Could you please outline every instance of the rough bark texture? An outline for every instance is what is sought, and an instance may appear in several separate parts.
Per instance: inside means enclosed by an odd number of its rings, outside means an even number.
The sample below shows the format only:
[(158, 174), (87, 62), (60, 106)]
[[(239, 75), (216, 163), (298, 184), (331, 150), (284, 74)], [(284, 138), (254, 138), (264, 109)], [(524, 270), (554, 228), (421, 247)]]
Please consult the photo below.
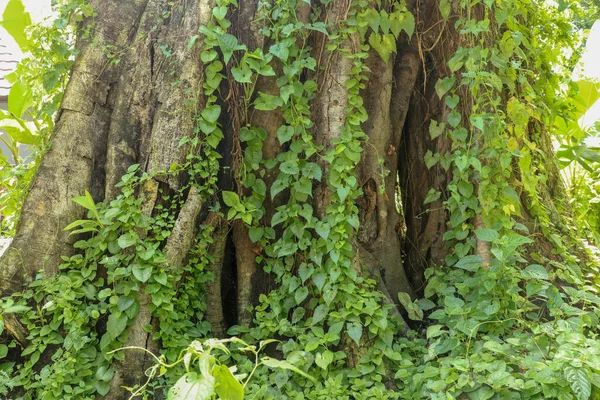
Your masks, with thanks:
[[(61, 255), (73, 254), (73, 239), (62, 227), (84, 216), (84, 210), (70, 199), (90, 189), (96, 201), (115, 199), (118, 194), (116, 184), (131, 164), (140, 163), (144, 171), (157, 173), (184, 162), (190, 148), (179, 146), (180, 138), (193, 135), (193, 118), (205, 105), (201, 93), (203, 69), (200, 45), (188, 50), (188, 41), (210, 18), (213, 0), (187, 0), (171, 6), (161, 0), (133, 0), (111, 1), (91, 0), (97, 12), (93, 42), (82, 41), (52, 139), (52, 147), (44, 157), (28, 195), (14, 241), (0, 260), (0, 294), (6, 295), (21, 289), (42, 269), (47, 276), (57, 273)], [(442, 240), (447, 218), (442, 199), (427, 205), (423, 204), (429, 188), (444, 189), (448, 176), (438, 167), (427, 169), (423, 160), (427, 150), (443, 153), (449, 150), (448, 140), (428, 138), (430, 119), (443, 117), (443, 109), (433, 87), (436, 80), (447, 73), (443, 65), (457, 44), (450, 36), (443, 46), (435, 46), (443, 27), (432, 1), (425, 1), (418, 9), (410, 2), (419, 30), (429, 34), (399, 41), (397, 55), (387, 64), (373, 51), (367, 62), (371, 72), (362, 96), (370, 119), (362, 126), (369, 137), (356, 176), (363, 193), (358, 202), (361, 226), (355, 239), (356, 263), (378, 280), (378, 287), (392, 303), (400, 291), (415, 296), (425, 287), (424, 268), (442, 264), (447, 251)], [(193, 189), (189, 191), (165, 250), (170, 266), (182, 267), (194, 242), (199, 222), (214, 225), (213, 245), (208, 250), (214, 259), (211, 269), (215, 280), (208, 285), (206, 317), (217, 337), (224, 336), (231, 323), (252, 324), (252, 308), (272, 284), (254, 259), (259, 252), (248, 236), (248, 228), (238, 221), (229, 226), (213, 214), (204, 212), (202, 198)], [(353, 63), (339, 53), (325, 50), (325, 35), (314, 33), (312, 52), (322, 70), (315, 76), (320, 88), (311, 108), (315, 142), (327, 148), (341, 133), (347, 101), (346, 81)], [(262, 157), (273, 160), (282, 149), (276, 136), (283, 119), (280, 111), (255, 111), (245, 116), (238, 105), (222, 101), (230, 106), (222, 118), (226, 137), (221, 148), (224, 168), (235, 170), (241, 148), (236, 130), (245, 123), (263, 127), (267, 133)], [(234, 16), (234, 32), (250, 50), (271, 46), (261, 35), (257, 1), (243, 0)], [(144, 380), (143, 371), (150, 365), (147, 355), (128, 352), (124, 362), (118, 363), (108, 399), (123, 399), (122, 385), (131, 386)], [(155, 352), (160, 346), (143, 327), (156, 325), (149, 310), (150, 296), (139, 294), (140, 312), (129, 332), (127, 345), (145, 347)], [(144, 211), (151, 216), (160, 190), (170, 194), (182, 187), (184, 176), (158, 174), (144, 193)], [(350, 1), (333, 1), (321, 18), (333, 24), (347, 17)], [(314, 205), (320, 217), (326, 212), (331, 191), (323, 182), (314, 187)], [(286, 203), (285, 193), (266, 199), (264, 221), (270, 221), (276, 207)], [(260, 77), (255, 90), (277, 95), (276, 77)], [(119, 64), (109, 63), (102, 45), (109, 45), (122, 51)], [(236, 177), (222, 171), (220, 189), (231, 190)], [(20, 340), (25, 340), (17, 322), (6, 319), (7, 330)], [(357, 37), (342, 42), (342, 46), (358, 52)], [(268, 170), (263, 178), (269, 187), (279, 172)], [(239, 101), (239, 86), (230, 81), (230, 95)], [(310, 9), (304, 4), (297, 14), (308, 21)], [(223, 299), (233, 292), (235, 307)], [(328, 165), (320, 161), (325, 176)], [(274, 62), (275, 71), (282, 67)]]

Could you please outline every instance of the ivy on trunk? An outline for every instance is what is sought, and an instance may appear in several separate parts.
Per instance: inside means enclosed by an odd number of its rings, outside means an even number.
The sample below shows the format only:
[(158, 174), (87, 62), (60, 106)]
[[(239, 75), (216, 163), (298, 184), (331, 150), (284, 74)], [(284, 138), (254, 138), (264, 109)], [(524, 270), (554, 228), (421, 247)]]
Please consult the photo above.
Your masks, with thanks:
[[(518, 0), (471, 2), (345, 0), (341, 1), (125, 0), (117, 2), (90, 0), (95, 15), (82, 21), (90, 34), (77, 40), (77, 53), (50, 143), (26, 197), (14, 240), (0, 260), (4, 340), (1, 349), (9, 362), (0, 366), (7, 379), (1, 391), (26, 398), (124, 398), (126, 391), (162, 398), (172, 385), (171, 399), (207, 386), (222, 394), (214, 379), (239, 379), (222, 366), (234, 362), (241, 373), (250, 374), (244, 389), (258, 398), (489, 398), (496, 396), (536, 398), (588, 398), (600, 371), (596, 338), (599, 300), (585, 272), (590, 258), (570, 232), (565, 217), (569, 213), (548, 135), (561, 94), (544, 88), (555, 80), (551, 67), (563, 61), (555, 53), (571, 40), (554, 36), (546, 25), (564, 23), (556, 6)], [(179, 355), (193, 340), (242, 334), (246, 342), (280, 341), (257, 346), (271, 357), (245, 357), (239, 340), (208, 343), (211, 351), (226, 343), (238, 350), (218, 361), (195, 347), (188, 359)], [(573, 361), (588, 351), (595, 359)], [(545, 52), (536, 41), (556, 52)]]

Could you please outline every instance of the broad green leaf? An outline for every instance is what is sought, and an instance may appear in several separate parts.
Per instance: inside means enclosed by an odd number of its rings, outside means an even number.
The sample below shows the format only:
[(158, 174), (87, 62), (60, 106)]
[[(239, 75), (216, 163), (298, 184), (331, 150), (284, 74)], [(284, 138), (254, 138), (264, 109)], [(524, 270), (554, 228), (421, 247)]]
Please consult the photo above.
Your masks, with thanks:
[(295, 291), (294, 296), (295, 300), (297, 305), (299, 305), (305, 300), (308, 295), (308, 289), (305, 287), (300, 287)]
[(125, 314), (118, 313), (114, 313), (109, 316), (107, 323), (107, 332), (113, 340), (118, 338), (125, 329), (128, 319)]
[(452, 111), (452, 112), (448, 114), (447, 119), (448, 123), (454, 128), (456, 128), (460, 123), (462, 119), (462, 117), (460, 113), (459, 113), (455, 110)]
[(279, 42), (269, 47), (269, 52), (285, 62), (289, 57), (289, 50), (287, 45), (286, 42)]
[(289, 175), (295, 175), (299, 173), (300, 172), (299, 168), (298, 163), (296, 160), (289, 160), (291, 161), (286, 161), (280, 164), (280, 171)]
[(532, 264), (527, 266), (522, 273), (523, 276), (527, 278), (532, 278), (544, 280), (548, 280), (549, 278), (548, 272), (544, 266), (536, 264)]
[(457, 297), (450, 295), (449, 296), (445, 296), (444, 300), (444, 304), (446, 308), (450, 311), (457, 310), (462, 310), (465, 304), (464, 300), (461, 299)]
[(270, 95), (259, 91), (259, 97), (255, 100), (254, 105), (256, 109), (266, 111), (274, 110), (283, 105), (283, 101), (280, 96), (276, 96)]
[(31, 86), (19, 80), (12, 85), (9, 93), (8, 102), (8, 111), (16, 117), (18, 118), (22, 118), (24, 113), (33, 103)]
[(135, 278), (139, 281), (143, 283), (147, 282), (150, 278), (152, 274), (152, 266), (136, 264), (135, 263), (132, 267), (132, 272)]
[(122, 250), (133, 245), (137, 243), (138, 241), (138, 235), (133, 232), (129, 232), (131, 233), (126, 233), (124, 234), (119, 237), (117, 242), (119, 246)]
[(36, 134), (36, 128), (33, 123), (11, 115), (0, 114), (0, 129), (2, 129), (16, 142), (24, 144), (37, 144), (39, 138)]
[[(283, 360), (279, 360), (269, 357), (264, 357), (261, 359), (261, 363), (272, 369), (280, 369), (289, 370), (294, 372), (314, 382), (318, 381), (314, 377), (310, 375), (293, 365), (287, 361)], [(333, 360), (333, 354), (331, 353), (331, 360)]]
[(322, 353), (317, 353), (315, 357), (315, 362), (319, 367), (326, 370), (333, 360), (333, 354), (330, 350), (326, 350)]
[(403, 29), (407, 34), (410, 39), (414, 33), (415, 27), (415, 19), (412, 13), (405, 11), (398, 11), (393, 13), (389, 17), (390, 29), (394, 37), (398, 38), (399, 34)]
[(472, 196), (474, 192), (474, 186), (471, 182), (461, 181), (457, 185), (459, 193), (466, 198), (468, 198)]
[(107, 382), (111, 380), (114, 375), (114, 369), (106, 366), (105, 365), (101, 365), (98, 369), (95, 374), (95, 378), (98, 380)]
[(238, 207), (241, 203), (239, 197), (235, 192), (227, 191), (223, 191), (222, 194), (224, 203), (228, 206), (232, 208), (234, 208)]
[(498, 239), (499, 237), (499, 233), (495, 230), (487, 228), (483, 228), (475, 230), (475, 234), (479, 240), (487, 241), (488, 242), (492, 242)]
[(432, 339), (441, 335), (448, 332), (444, 330), (445, 326), (441, 325), (437, 324), (439, 325), (432, 325), (427, 328), (427, 332), (426, 335), (427, 339)]
[(251, 226), (249, 229), (249, 236), (253, 243), (257, 242), (263, 237), (264, 233), (264, 229), (263, 227), (259, 227)]
[(443, 19), (448, 20), (450, 14), (451, 8), (451, 4), (449, 0), (440, 0), (439, 7), (440, 13)]
[(436, 201), (440, 198), (441, 194), (441, 192), (434, 189), (435, 188), (430, 188), (428, 192), (424, 201), (424, 204), (428, 204), (432, 202)]
[(86, 220), (76, 220), (68, 225), (62, 230), (67, 231), (79, 226), (83, 226), (89, 224), (95, 224), (95, 222), (94, 221)]
[(588, 400), (591, 395), (591, 383), (589, 371), (585, 368), (579, 367), (566, 366), (563, 371), (564, 371), (564, 375), (572, 390), (578, 400)]
[(78, 204), (91, 211), (95, 217), (98, 221), (100, 220), (98, 212), (94, 201), (90, 193), (86, 190), (84, 196), (77, 196), (71, 199)]
[(30, 308), (26, 306), (20, 305), (15, 305), (4, 308), (3, 311), (5, 313), (16, 313), (16, 314), (24, 312), (29, 310)]
[(438, 80), (435, 85), (435, 89), (436, 93), (441, 100), (445, 94), (453, 87), (456, 81), (457, 80), (453, 77), (446, 77), (442, 79), (438, 79)]
[(471, 272), (477, 271), (480, 267), (482, 263), (481, 257), (478, 255), (471, 255), (464, 257), (458, 261), (455, 265), (455, 267), (463, 269), (469, 271), (473, 271)]
[(215, 379), (215, 390), (217, 394), (221, 399), (236, 400), (244, 400), (244, 391), (243, 387), (237, 379), (232, 374), (228, 367), (224, 365), (218, 365), (220, 366), (215, 366), (212, 372)]
[(360, 341), (363, 331), (363, 326), (358, 322), (351, 322), (353, 323), (348, 323), (346, 324), (348, 335), (357, 345), (360, 345)]
[(21, 0), (9, 0), (5, 9), (2, 15), (2, 20), (0, 23), (14, 39), (23, 52), (27, 51), (31, 45), (31, 41), (27, 37), (25, 30), (31, 23), (30, 13), (26, 12), (23, 4)]
[(294, 133), (294, 129), (292, 126), (286, 125), (282, 125), (277, 131), (277, 136), (281, 144), (283, 144), (290, 140), (293, 137)]
[(215, 379), (212, 375), (200, 376), (196, 373), (190, 372), (181, 377), (171, 389), (169, 390), (167, 400), (208, 400), (212, 399), (215, 392)]
[(215, 104), (202, 110), (201, 115), (207, 122), (212, 124), (216, 123), (221, 113), (221, 108), (220, 106)]
[(437, 121), (432, 119), (430, 123), (429, 131), (431, 139), (433, 140), (441, 135), (444, 131), (446, 124), (444, 123), (438, 124)]
[(221, 7), (217, 7), (213, 8), (213, 16), (218, 20), (222, 20), (226, 17), (227, 11), (227, 7), (225, 6), (219, 6)]

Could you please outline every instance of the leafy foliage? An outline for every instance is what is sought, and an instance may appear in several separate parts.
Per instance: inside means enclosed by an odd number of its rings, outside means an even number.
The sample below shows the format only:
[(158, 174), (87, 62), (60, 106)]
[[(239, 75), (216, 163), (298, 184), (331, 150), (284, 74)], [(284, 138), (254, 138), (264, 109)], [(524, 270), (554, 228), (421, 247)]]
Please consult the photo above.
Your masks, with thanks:
[[(450, 142), (447, 152), (425, 154), (426, 166), (449, 174), (447, 186), (431, 188), (425, 203), (442, 200), (449, 217), (444, 237), (450, 250), (445, 265), (428, 268), (424, 298), (415, 300), (403, 292), (397, 297), (417, 329), (408, 330), (362, 267), (353, 239), (359, 226), (357, 199), (362, 193), (355, 173), (367, 138), (362, 125), (369, 118), (360, 91), (367, 86), (369, 50), (390, 63), (399, 38), (416, 40), (417, 23), (402, 1), (392, 1), (388, 8), (380, 2), (353, 0), (343, 22), (301, 21), (295, 12), (301, 1), (259, 2), (265, 26), (261, 33), (273, 42), (269, 49), (249, 51), (231, 32), (228, 17), (237, 6), (235, 0), (216, 0), (210, 23), (189, 38), (189, 49), (199, 45), (205, 74), (202, 91), (206, 103), (195, 115), (195, 134), (180, 141), (191, 150), (184, 165), (173, 165), (166, 174), (187, 173), (190, 183), (174, 196), (165, 196), (154, 217), (145, 214), (136, 191), (151, 178), (132, 166), (121, 180), (122, 194), (112, 202), (95, 204), (88, 193), (73, 200), (88, 210), (88, 218), (65, 227), (89, 235), (74, 246), (82, 253), (64, 259), (60, 275), (39, 278), (25, 291), (2, 300), (3, 314), (16, 313), (30, 334), (22, 366), (7, 362), (0, 366), (5, 390), (23, 387), (31, 398), (83, 399), (106, 394), (114, 373), (111, 362), (124, 356), (120, 349), (140, 307), (137, 293), (151, 296), (151, 311), (161, 327), (153, 335), (163, 346), (148, 377), (160, 376), (170, 399), (242, 398), (247, 395), (263, 399), (298, 398), (454, 399), (525, 398), (587, 399), (598, 395), (600, 380), (599, 305), (596, 280), (585, 263), (574, 256), (571, 239), (559, 235), (552, 210), (541, 196), (549, 177), (543, 127), (551, 127), (580, 166), (591, 156), (580, 148), (582, 136), (573, 124), (580, 109), (566, 98), (586, 85), (565, 81), (555, 72), (568, 65), (563, 49), (580, 45), (565, 10), (578, 8), (575, 4), (514, 0), (455, 3), (439, 1), (440, 23), (460, 39), (447, 57), (446, 74), (433, 84), (444, 109), (443, 117), (429, 124), (430, 139)], [(203, 317), (210, 262), (211, 226), (202, 226), (188, 265), (182, 269), (168, 265), (163, 249), (186, 191), (192, 186), (230, 221), (239, 220), (248, 227), (251, 240), (261, 248), (255, 260), (277, 280), (277, 288), (261, 296), (253, 327), (235, 325), (229, 333), (244, 338), (208, 339), (210, 327)], [(319, 80), (307, 78), (321, 66), (308, 47), (310, 35), (323, 35), (326, 52), (341, 57), (352, 66), (345, 80), (346, 95), (340, 134), (325, 145), (317, 143), (312, 134), (311, 103), (319, 92)], [(242, 89), (244, 121), (238, 133), (242, 153), (236, 191), (218, 191), (219, 145), (222, 140), (220, 86), (229, 73)], [(246, 118), (252, 110), (279, 111), (284, 119), (276, 134), (283, 150), (273, 159), (262, 158), (267, 133)], [(16, 84), (12, 113), (27, 110), (27, 86)], [(318, 215), (311, 204), (317, 186), (327, 195), (326, 211)], [(277, 94), (256, 91), (259, 78), (276, 76)], [(266, 221), (265, 200), (290, 199)], [(544, 236), (556, 254), (544, 254), (536, 248), (534, 238)], [(0, 344), (0, 356), (19, 352), (18, 343)], [(263, 178), (267, 170), (279, 171), (270, 189)], [(143, 395), (150, 384), (130, 388), (134, 395)], [(260, 352), (272, 350), (278, 357), (259, 357)]]
[[(54, 126), (54, 117), (60, 103), (74, 58), (77, 52), (74, 46), (74, 36), (77, 24), (84, 19), (93, 15), (93, 8), (83, 0), (61, 0), (55, 2), (56, 19), (45, 23), (32, 25), (29, 15), (25, 10), (21, 0), (10, 0), (3, 14), (2, 24), (14, 38), (24, 53), (24, 57), (15, 70), (4, 78), (12, 84), (8, 102), (8, 110), (0, 110), (0, 128), (7, 134), (0, 137), (11, 153), (10, 158), (5, 154), (0, 154), (0, 212), (2, 216), (0, 223), (0, 234), (5, 235), (12, 235), (20, 213), (21, 205)], [(87, 30), (83, 29), (80, 34), (87, 35)], [(26, 155), (21, 153), (27, 148)]]

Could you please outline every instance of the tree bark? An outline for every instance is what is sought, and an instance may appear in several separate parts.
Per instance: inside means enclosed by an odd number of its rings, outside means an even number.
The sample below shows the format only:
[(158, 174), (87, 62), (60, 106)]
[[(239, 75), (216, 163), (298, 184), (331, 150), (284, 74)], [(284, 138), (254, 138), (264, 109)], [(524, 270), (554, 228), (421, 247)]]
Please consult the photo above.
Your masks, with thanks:
[[(161, 195), (174, 194), (188, 183), (185, 174), (161, 174), (172, 166), (184, 164), (191, 147), (179, 144), (182, 138), (194, 136), (195, 118), (207, 102), (201, 92), (206, 76), (201, 58), (202, 44), (188, 48), (189, 41), (201, 26), (208, 25), (214, 4), (213, 0), (187, 0), (168, 5), (163, 0), (123, 0), (119, 2), (92, 0), (96, 14), (92, 39), (78, 41), (79, 52), (52, 137), (52, 146), (43, 158), (24, 205), (14, 241), (0, 260), (0, 292), (4, 297), (25, 288), (41, 269), (46, 277), (59, 273), (60, 257), (74, 254), (74, 237), (62, 230), (67, 224), (85, 217), (84, 210), (70, 199), (89, 190), (97, 202), (115, 200), (120, 190), (116, 185), (132, 163), (154, 176), (149, 192), (141, 192), (148, 216), (155, 213)], [(429, 140), (429, 121), (443, 117), (445, 110), (434, 90), (435, 81), (448, 73), (444, 63), (457, 46), (456, 31), (442, 32), (435, 2), (425, 0), (419, 9), (409, 4), (417, 19), (418, 31), (428, 33), (398, 41), (398, 53), (387, 63), (372, 49), (366, 62), (370, 70), (366, 86), (361, 92), (369, 118), (362, 126), (368, 137), (355, 175), (363, 194), (356, 200), (361, 224), (354, 238), (354, 247), (365, 273), (378, 281), (378, 287), (400, 318), (397, 296), (402, 291), (413, 297), (421, 295), (425, 285), (424, 269), (443, 264), (448, 251), (442, 238), (448, 217), (442, 199), (423, 205), (430, 188), (444, 190), (449, 177), (439, 166), (428, 170), (423, 159), (427, 151), (446, 153), (451, 143), (443, 137)], [(250, 239), (248, 228), (240, 219), (228, 225), (206, 209), (214, 205), (217, 195), (203, 200), (194, 188), (188, 190), (164, 250), (169, 266), (184, 268), (201, 222), (214, 226), (213, 244), (207, 249), (214, 261), (210, 268), (215, 280), (208, 284), (206, 319), (212, 324), (214, 336), (223, 337), (231, 324), (253, 325), (252, 308), (259, 304), (258, 298), (276, 285), (255, 259), (263, 251)], [(239, 129), (246, 124), (262, 127), (267, 134), (262, 151), (264, 160), (273, 160), (284, 150), (276, 135), (284, 120), (281, 111), (249, 110), (246, 115), (240, 107), (240, 89), (229, 74), (227, 84), (222, 85), (219, 102), (224, 113), (219, 118), (226, 136), (221, 145), (220, 189), (245, 192), (236, 186), (241, 148)], [(315, 32), (311, 37), (315, 59), (320, 60), (314, 77), (320, 87), (311, 106), (314, 142), (327, 149), (341, 133), (348, 95), (346, 84), (353, 62), (339, 53), (326, 50), (327, 36)], [(233, 17), (232, 31), (251, 51), (260, 47), (266, 53), (272, 44), (262, 36), (258, 0), (243, 0)], [(124, 361), (116, 363), (109, 399), (124, 398), (122, 387), (142, 384), (150, 359), (142, 352), (126, 354)], [(137, 298), (141, 309), (128, 333), (127, 346), (139, 346), (157, 353), (161, 347), (144, 328), (158, 326), (151, 312), (152, 297), (140, 291)], [(335, 25), (346, 18), (350, 1), (335, 1), (318, 17)], [(323, 181), (315, 184), (313, 204), (318, 216), (325, 216), (332, 192)], [(268, 227), (277, 207), (286, 204), (285, 193), (272, 198), (267, 196), (263, 221)], [(277, 77), (259, 77), (254, 93), (278, 94)], [(277, 167), (264, 172), (267, 193), (278, 175)], [(357, 37), (350, 37), (340, 45), (354, 52), (361, 48)], [(117, 49), (121, 59), (117, 64), (106, 58), (106, 48)], [(299, 17), (310, 21), (310, 7), (300, 1)], [(6, 319), (7, 332), (21, 332), (16, 323)], [(446, 46), (436, 46), (437, 40), (444, 33)], [(275, 60), (271, 64), (279, 76), (281, 64)], [(326, 177), (328, 162), (319, 160)], [(549, 172), (556, 179), (558, 171)]]

